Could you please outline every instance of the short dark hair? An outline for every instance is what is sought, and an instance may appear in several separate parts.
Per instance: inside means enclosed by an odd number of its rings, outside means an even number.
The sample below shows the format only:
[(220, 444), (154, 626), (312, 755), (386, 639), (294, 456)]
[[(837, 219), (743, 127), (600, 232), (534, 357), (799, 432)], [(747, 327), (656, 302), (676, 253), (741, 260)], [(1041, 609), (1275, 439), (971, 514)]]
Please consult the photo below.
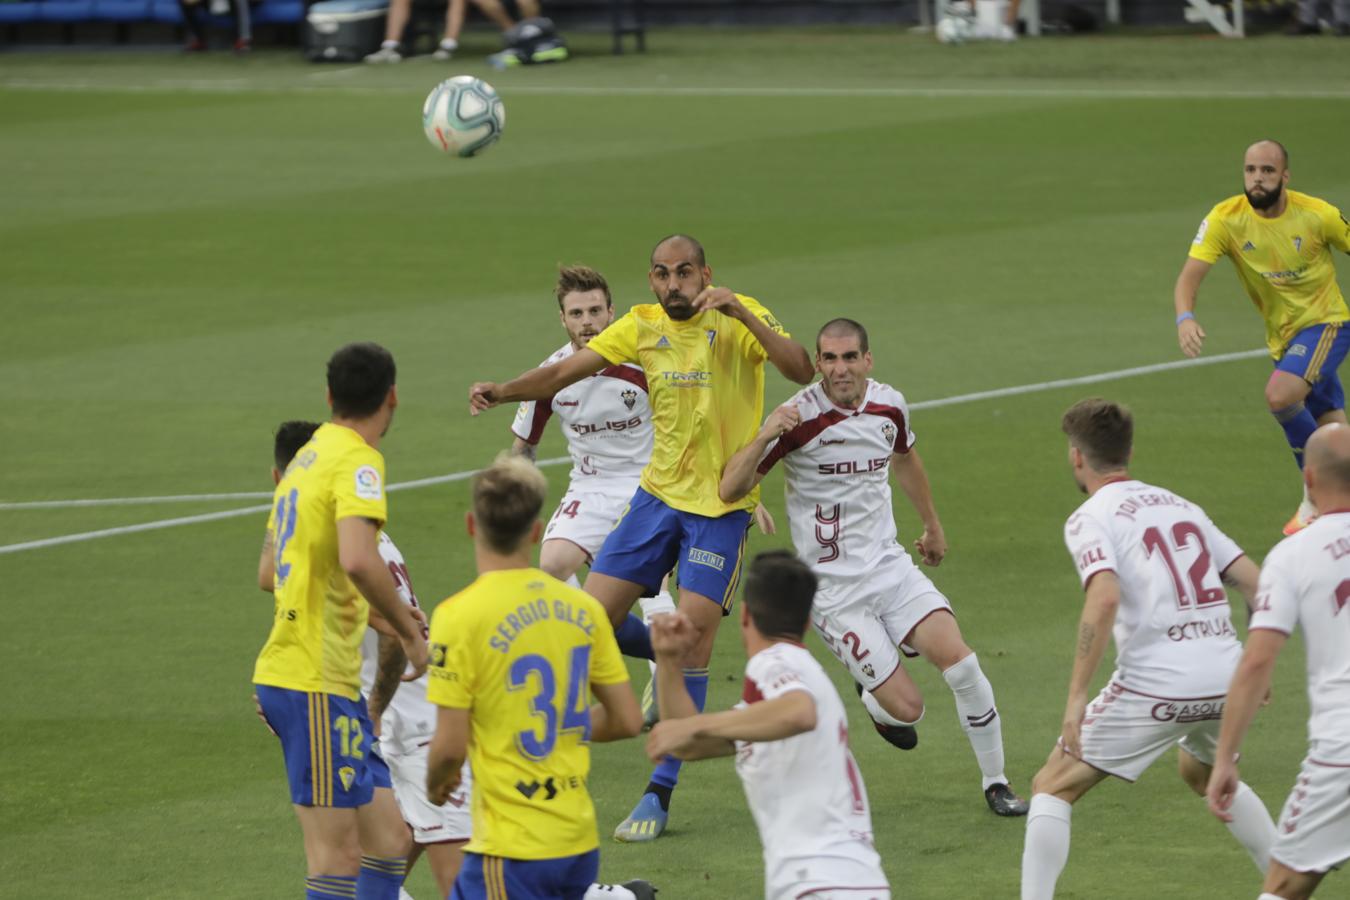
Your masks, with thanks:
[(1083, 453), (1092, 468), (1100, 472), (1124, 469), (1128, 463), (1133, 443), (1133, 416), (1127, 407), (1096, 397), (1082, 400), (1070, 407), (1063, 416), (1061, 426), (1073, 446)]
[(308, 442), (319, 427), (318, 423), (296, 420), (282, 422), (276, 431), (274, 441), (274, 462), (277, 469), (283, 472), (301, 448)]
[(477, 473), (472, 482), (472, 502), (474, 517), (480, 532), (491, 549), (502, 554), (512, 553), (519, 549), (541, 512), (547, 489), (547, 480), (537, 467), (524, 457), (503, 452), (491, 466)]
[(604, 276), (595, 269), (580, 265), (560, 266), (557, 283), (555, 287), (555, 294), (560, 310), (563, 310), (563, 300), (569, 293), (602, 290), (608, 307), (612, 307), (612, 299), (610, 289)]
[(703, 246), (700, 241), (686, 234), (676, 233), (661, 239), (653, 248), (651, 255), (653, 262), (655, 254), (660, 248), (668, 243), (678, 241), (689, 244), (693, 249), (696, 261), (700, 267), (706, 266), (706, 256)]
[(822, 336), (839, 337), (845, 337), (851, 335), (857, 335), (860, 351), (865, 353), (869, 351), (869, 343), (866, 329), (858, 322), (848, 318), (840, 317), (827, 322), (819, 331), (816, 340), (816, 353), (820, 353), (820, 340)]
[(380, 408), (396, 380), (396, 367), (392, 354), (380, 345), (370, 342), (359, 342), (346, 345), (334, 353), (327, 364), (327, 384), (333, 399), (332, 408), (335, 416), (359, 418), (370, 416)]
[(748, 613), (757, 630), (766, 637), (800, 641), (808, 629), (813, 601), (817, 586), (817, 578), (807, 565), (788, 550), (772, 550), (759, 553), (750, 564), (745, 580), (744, 599)]

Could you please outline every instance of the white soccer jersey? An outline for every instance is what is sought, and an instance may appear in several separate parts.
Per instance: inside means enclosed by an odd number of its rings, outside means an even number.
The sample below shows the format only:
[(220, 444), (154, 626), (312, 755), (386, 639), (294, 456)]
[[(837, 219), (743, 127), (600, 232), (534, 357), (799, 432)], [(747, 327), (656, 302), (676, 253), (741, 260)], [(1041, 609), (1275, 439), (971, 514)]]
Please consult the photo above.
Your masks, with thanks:
[(1168, 700), (1210, 697), (1224, 694), (1241, 653), (1220, 575), (1243, 554), (1238, 545), (1216, 528), (1202, 509), (1170, 491), (1135, 480), (1110, 482), (1082, 504), (1065, 524), (1065, 541), (1085, 588), (1094, 575), (1112, 570), (1120, 581), (1121, 596), (1113, 631), (1117, 652), (1115, 682), (1132, 691)]
[[(435, 730), (436, 710), (427, 699), (428, 677), (425, 673), (416, 680), (400, 684), (382, 718), (382, 731), (380, 742), (393, 752), (412, 753), (418, 744), (428, 740)], [(393, 576), (400, 598), (410, 606), (419, 607), (404, 559), (393, 541), (382, 531), (379, 536), (378, 550)], [(368, 628), (362, 643), (361, 687), (363, 696), (368, 698), (374, 684), (378, 662), (378, 633)]]
[[(548, 400), (527, 401), (520, 404), (511, 428), (516, 436), (532, 445), (539, 443), (549, 418), (556, 414), (566, 436), (573, 465), (570, 477), (572, 486), (581, 490), (596, 491), (606, 490), (599, 485), (614, 482), (618, 491), (634, 492), (643, 469), (651, 457), (654, 433), (645, 375), (639, 366), (625, 364), (608, 367), (563, 389)], [(572, 355), (576, 350), (569, 341), (540, 365), (553, 365)]]
[(1301, 625), (1305, 642), (1310, 710), (1308, 727), (1311, 746), (1309, 758), (1316, 762), (1343, 765), (1350, 764), (1350, 607), (1350, 511), (1323, 514), (1310, 525), (1282, 542), (1269, 553), (1262, 567), (1256, 610), (1250, 624), (1250, 629), (1270, 629), (1290, 634)]
[(802, 422), (770, 444), (757, 469), (763, 476), (781, 459), (786, 471), (786, 500), (793, 541), (800, 557), (821, 575), (846, 577), (865, 574), (880, 560), (906, 552), (897, 540), (889, 478), (891, 455), (909, 452), (915, 441), (904, 396), (890, 386), (869, 380), (859, 409), (845, 409), (832, 404), (819, 381), (798, 392), (788, 402), (796, 405)]
[(824, 670), (803, 645), (780, 642), (755, 654), (747, 663), (742, 704), (774, 699), (795, 690), (809, 693), (816, 705), (816, 727), (811, 731), (775, 742), (737, 742), (736, 766), (763, 844), (767, 896), (795, 897), (810, 886), (883, 888), (887, 885), (873, 841), (870, 811), (862, 777), (849, 749), (846, 710)]

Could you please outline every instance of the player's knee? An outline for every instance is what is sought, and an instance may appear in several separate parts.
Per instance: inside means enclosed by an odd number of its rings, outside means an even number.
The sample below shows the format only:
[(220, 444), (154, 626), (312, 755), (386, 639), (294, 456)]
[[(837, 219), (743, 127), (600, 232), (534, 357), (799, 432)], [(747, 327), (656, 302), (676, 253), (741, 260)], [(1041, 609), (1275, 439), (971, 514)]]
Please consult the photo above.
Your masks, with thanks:
[(1301, 379), (1289, 378), (1272, 378), (1267, 383), (1265, 390), (1265, 397), (1270, 411), (1278, 417), (1297, 411), (1302, 404), (1308, 392), (1306, 384)]

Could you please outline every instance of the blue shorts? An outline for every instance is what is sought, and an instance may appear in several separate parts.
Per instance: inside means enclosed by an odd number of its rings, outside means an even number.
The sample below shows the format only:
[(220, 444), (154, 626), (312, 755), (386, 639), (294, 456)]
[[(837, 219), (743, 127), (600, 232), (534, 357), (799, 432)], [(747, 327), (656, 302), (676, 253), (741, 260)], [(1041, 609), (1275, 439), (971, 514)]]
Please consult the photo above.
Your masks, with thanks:
[(616, 525), (607, 537), (590, 570), (639, 584), (648, 596), (656, 594), (664, 576), (678, 565), (678, 584), (680, 588), (703, 595), (722, 605), (724, 614), (731, 611), (738, 582), (751, 513), (743, 510), (732, 511), (719, 517), (709, 517), (676, 510), (640, 487)]
[(1316, 419), (1328, 412), (1345, 408), (1345, 396), (1337, 371), (1350, 349), (1350, 328), (1342, 328), (1342, 322), (1312, 326), (1301, 331), (1290, 341), (1275, 368), (1301, 378), (1312, 387), (1304, 405)]
[(449, 900), (497, 900), (504, 897), (513, 900), (582, 900), (598, 875), (599, 849), (581, 855), (539, 860), (517, 860), (466, 852)]
[(371, 762), (372, 732), (365, 702), (336, 695), (305, 692), (263, 685), (255, 685), (260, 704), (269, 725), (281, 740), (292, 802), (304, 806), (353, 808), (368, 804), (373, 796), (374, 778)]

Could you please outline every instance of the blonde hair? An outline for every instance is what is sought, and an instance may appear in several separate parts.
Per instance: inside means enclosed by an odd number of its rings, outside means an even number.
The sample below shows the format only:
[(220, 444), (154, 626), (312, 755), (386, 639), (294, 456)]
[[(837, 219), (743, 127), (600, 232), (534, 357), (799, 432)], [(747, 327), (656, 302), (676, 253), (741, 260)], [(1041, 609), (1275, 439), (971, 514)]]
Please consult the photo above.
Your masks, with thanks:
[(536, 466), (524, 457), (503, 451), (492, 465), (478, 473), (472, 481), (472, 498), (473, 512), (479, 531), (490, 548), (499, 553), (512, 553), (518, 550), (539, 517), (547, 491), (547, 479)]

